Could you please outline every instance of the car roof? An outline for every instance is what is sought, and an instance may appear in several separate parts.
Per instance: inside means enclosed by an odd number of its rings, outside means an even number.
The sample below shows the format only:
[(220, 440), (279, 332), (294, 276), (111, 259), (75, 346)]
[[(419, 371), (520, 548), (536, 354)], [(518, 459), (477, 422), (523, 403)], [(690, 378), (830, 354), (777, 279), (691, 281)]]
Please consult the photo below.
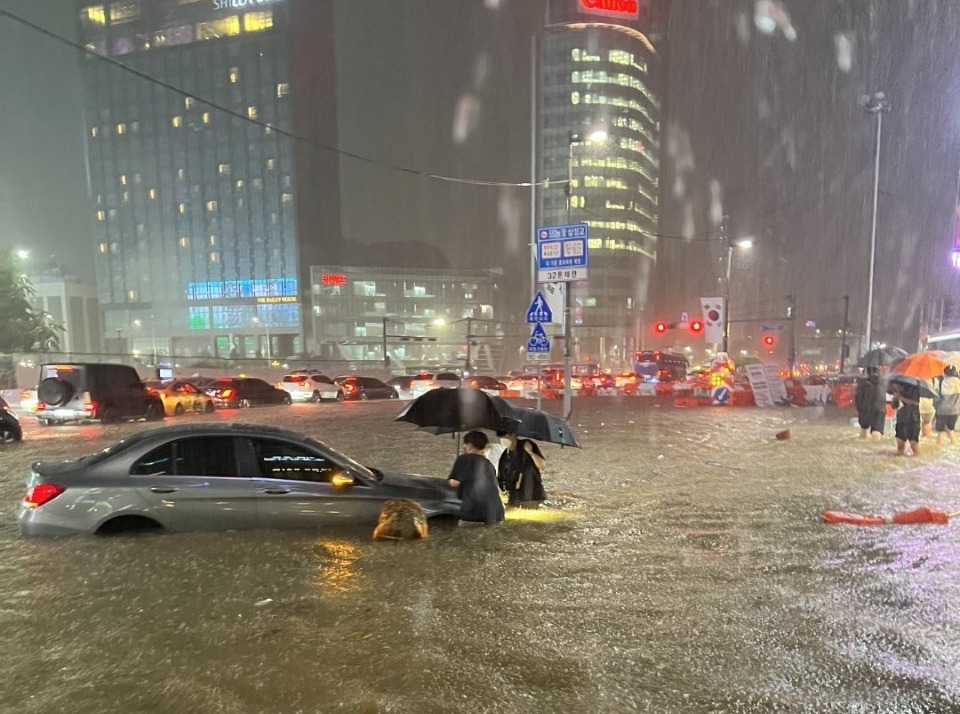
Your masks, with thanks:
[(202, 424), (182, 424), (159, 427), (138, 432), (126, 437), (121, 441), (128, 444), (146, 440), (173, 438), (184, 436), (200, 436), (209, 435), (213, 436), (234, 435), (238, 436), (251, 435), (259, 435), (276, 436), (298, 441), (314, 441), (309, 437), (299, 432), (281, 427), (270, 425), (243, 423), (204, 423)]

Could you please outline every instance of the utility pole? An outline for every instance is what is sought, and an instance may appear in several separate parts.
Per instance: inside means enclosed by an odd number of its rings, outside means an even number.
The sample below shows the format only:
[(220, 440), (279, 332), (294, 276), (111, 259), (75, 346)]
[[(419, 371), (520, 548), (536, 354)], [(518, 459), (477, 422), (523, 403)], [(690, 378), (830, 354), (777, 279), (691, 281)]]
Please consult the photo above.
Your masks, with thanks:
[(844, 373), (845, 360), (847, 352), (848, 315), (850, 295), (843, 295), (844, 307), (842, 331), (841, 349), (839, 367), (840, 374)]
[(390, 359), (388, 354), (387, 339), (387, 328), (388, 318), (383, 316), (382, 321), (383, 328), (382, 331), (382, 349), (384, 368), (388, 369), (390, 365)]
[(787, 357), (789, 369), (792, 374), (796, 360), (796, 297), (792, 294), (787, 296), (788, 304), (788, 318), (791, 322), (791, 330), (789, 350)]
[(466, 318), (467, 325), (466, 344), (465, 372), (468, 377), (472, 374), (471, 356), (472, 328), (472, 317)]
[(733, 255), (733, 247), (728, 238), (726, 232), (726, 223), (727, 215), (721, 216), (720, 231), (720, 236), (722, 244), (726, 247), (726, 273), (724, 287), (723, 319), (722, 350), (723, 353), (728, 353), (729, 341), (729, 311), (730, 291), (731, 271)]

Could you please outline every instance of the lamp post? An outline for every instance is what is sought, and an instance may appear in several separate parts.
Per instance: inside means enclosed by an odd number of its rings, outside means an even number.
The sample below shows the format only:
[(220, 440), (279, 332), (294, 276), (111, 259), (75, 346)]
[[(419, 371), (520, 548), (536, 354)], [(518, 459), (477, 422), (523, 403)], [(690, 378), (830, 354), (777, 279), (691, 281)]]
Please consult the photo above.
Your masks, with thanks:
[(729, 306), (732, 264), (735, 248), (748, 249), (752, 247), (753, 243), (752, 239), (746, 238), (735, 240), (726, 239), (725, 233), (722, 229), (722, 234), (727, 243), (726, 275), (725, 279), (724, 288), (723, 321), (723, 334), (722, 351), (728, 354), (729, 342)]
[[(568, 419), (572, 410), (572, 387), (571, 362), (572, 352), (571, 348), (572, 338), (572, 286), (568, 283), (564, 292), (564, 334), (563, 338), (564, 374), (563, 418)], [(607, 132), (602, 129), (595, 129), (585, 138), (580, 133), (570, 132), (568, 136), (568, 176), (566, 190), (567, 223), (572, 223), (573, 146), (587, 141), (594, 143), (600, 143), (606, 141), (608, 137)]]
[(880, 155), (882, 128), (882, 117), (884, 113), (890, 111), (891, 107), (883, 92), (878, 92), (871, 95), (864, 95), (861, 99), (861, 104), (865, 112), (874, 115), (876, 119), (876, 135), (874, 165), (874, 178), (872, 212), (868, 288), (867, 307), (865, 327), (866, 351), (871, 350), (872, 336), (872, 311), (874, 284), (876, 245), (880, 160)]
[(266, 357), (268, 366), (272, 362), (271, 345), (271, 340), (270, 336), (269, 325), (266, 320), (262, 320), (258, 317), (254, 315), (253, 321), (256, 326), (262, 324), (265, 330), (266, 340)]

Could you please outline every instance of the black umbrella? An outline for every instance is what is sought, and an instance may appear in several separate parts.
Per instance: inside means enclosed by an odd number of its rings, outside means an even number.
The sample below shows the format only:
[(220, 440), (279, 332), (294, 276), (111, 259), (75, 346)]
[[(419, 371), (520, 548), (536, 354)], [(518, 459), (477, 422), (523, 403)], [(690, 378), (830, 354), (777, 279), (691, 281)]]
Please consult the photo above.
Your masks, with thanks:
[[(903, 385), (916, 390), (919, 397), (934, 398), (936, 395), (932, 390), (926, 380), (910, 375), (897, 373), (893, 373), (886, 378), (891, 385), (895, 383)], [(913, 395), (907, 394), (910, 399)]]
[(898, 347), (888, 346), (890, 347), (877, 348), (866, 352), (858, 361), (858, 366), (863, 368), (878, 367), (893, 367), (909, 355), (906, 351)]
[(475, 429), (487, 429), (497, 431), (512, 431), (511, 427), (520, 423), (520, 418), (513, 407), (500, 397), (492, 396), (478, 389), (466, 388), (437, 388), (429, 391), (411, 402), (394, 420), (414, 423), (425, 431), (436, 434), (460, 432)]
[(537, 409), (530, 408), (515, 410), (521, 420), (506, 430), (521, 437), (580, 448), (580, 445), (567, 422), (558, 417)]

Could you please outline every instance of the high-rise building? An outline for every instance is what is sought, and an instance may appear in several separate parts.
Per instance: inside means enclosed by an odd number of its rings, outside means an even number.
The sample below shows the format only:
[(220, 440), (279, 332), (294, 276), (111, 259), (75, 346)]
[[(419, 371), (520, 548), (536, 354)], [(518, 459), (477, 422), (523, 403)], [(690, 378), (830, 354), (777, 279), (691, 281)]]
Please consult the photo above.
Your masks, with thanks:
[(286, 355), (310, 351), (314, 341), (309, 318), (310, 266), (341, 257), (338, 156), (327, 148), (337, 146), (335, 70), (332, 31), (332, 3), (307, 0), (79, 0), (80, 37), (88, 52), (84, 59), (89, 187), (94, 204), (98, 295), (104, 314), (103, 336), (129, 335), (134, 349), (181, 355), (247, 353)]
[[(628, 356), (639, 347), (644, 307), (656, 259), (659, 214), (662, 70), (659, 54), (652, 40), (665, 24), (665, 7), (655, 0), (547, 0), (545, 25), (539, 53), (539, 177), (555, 184), (540, 191), (539, 225), (554, 225), (585, 222), (589, 227), (589, 280), (572, 284), (573, 358), (596, 360), (612, 365), (628, 362)], [(569, 206), (566, 186), (570, 177)]]

